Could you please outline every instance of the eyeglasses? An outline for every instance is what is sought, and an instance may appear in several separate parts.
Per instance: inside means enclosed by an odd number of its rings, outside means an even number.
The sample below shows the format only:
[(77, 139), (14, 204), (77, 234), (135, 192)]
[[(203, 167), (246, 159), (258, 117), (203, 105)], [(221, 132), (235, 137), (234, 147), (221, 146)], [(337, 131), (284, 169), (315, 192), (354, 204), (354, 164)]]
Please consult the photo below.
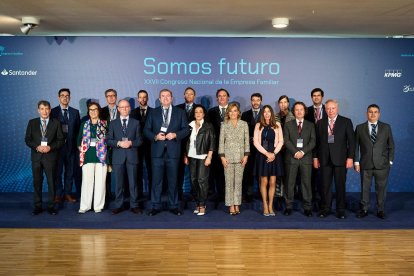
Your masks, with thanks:
[(108, 94), (110, 95), (106, 95), (106, 97), (116, 97), (116, 95), (114, 94)]

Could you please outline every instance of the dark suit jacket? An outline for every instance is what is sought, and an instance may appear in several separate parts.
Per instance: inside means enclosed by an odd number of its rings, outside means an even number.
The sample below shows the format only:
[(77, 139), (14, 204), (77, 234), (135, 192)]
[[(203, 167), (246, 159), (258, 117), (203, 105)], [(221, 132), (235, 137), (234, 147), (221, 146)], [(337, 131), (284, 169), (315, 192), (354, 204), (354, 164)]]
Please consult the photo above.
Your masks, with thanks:
[[(77, 150), (76, 142), (78, 133), (80, 128), (80, 115), (78, 110), (69, 106), (68, 109), (69, 118), (68, 127), (68, 132), (66, 136), (64, 137), (66, 138), (65, 145), (65, 150), (71, 151), (73, 152)], [(61, 107), (58, 105), (51, 110), (51, 117), (58, 119), (63, 125), (64, 120)]]
[(375, 145), (373, 144), (370, 138), (369, 130), (368, 126), (368, 122), (366, 122), (357, 126), (355, 132), (355, 162), (360, 162), (361, 170), (370, 169), (384, 169), (389, 167), (391, 162), (394, 160), (394, 156), (395, 148), (394, 144), (393, 137), (390, 125), (379, 121), (377, 125), (377, 137)]
[(132, 164), (138, 164), (138, 147), (141, 145), (142, 141), (140, 126), (139, 122), (135, 119), (129, 116), (126, 135), (128, 140), (132, 141), (132, 147), (126, 149), (117, 147), (118, 141), (122, 141), (123, 136), (122, 125), (121, 121), (119, 117), (111, 122), (109, 126), (109, 130), (107, 136), (107, 145), (112, 147), (112, 164), (122, 164), (125, 162)]
[(215, 107), (210, 108), (207, 113), (207, 117), (206, 120), (208, 121), (213, 125), (214, 131), (216, 135), (216, 145), (220, 144), (219, 143), (220, 130), (222, 122), (223, 122), (221, 118), (221, 112), (219, 106), (215, 106)]
[(316, 126), (316, 136), (317, 140), (316, 145), (314, 152), (314, 157), (319, 159), (320, 164), (325, 166), (329, 164), (330, 160), (334, 166), (346, 166), (346, 158), (354, 158), (355, 148), (355, 141), (354, 136), (353, 125), (351, 120), (345, 117), (338, 115), (335, 123), (334, 130), (334, 144), (328, 144), (328, 117), (319, 120)]
[(185, 109), (187, 104), (183, 103), (176, 106), (178, 107), (185, 111), (186, 113), (187, 120), (189, 123), (194, 120), (195, 120), (194, 114), (195, 110), (196, 106), (197, 107), (201, 105), (194, 103), (193, 104), (192, 108), (188, 114)]
[[(109, 108), (110, 107), (106, 106), (102, 108), (100, 112), (100, 117), (102, 120), (106, 120), (108, 123), (109, 124), (111, 120), (110, 119)], [(118, 110), (117, 109), (117, 114), (116, 118), (119, 118), (120, 115)]]
[[(308, 121), (304, 120), (302, 124), (302, 129), (300, 137), (298, 131), (296, 120), (293, 120), (285, 123), (284, 131), (284, 144), (286, 148), (285, 158), (285, 162), (289, 164), (294, 164), (300, 161), (294, 158), (295, 153), (302, 150), (305, 154), (301, 160), (305, 164), (312, 164), (312, 152), (316, 144), (316, 139), (315, 128), (314, 124)], [(303, 148), (299, 150), (296, 146), (298, 137), (303, 139)]]
[(148, 106), (147, 105), (147, 110), (145, 115), (146, 116), (142, 117), (140, 112), (140, 108), (138, 105), (138, 107), (134, 109), (131, 113), (131, 115), (132, 117), (140, 122), (141, 130), (142, 132), (144, 129), (146, 120), (151, 112), (153, 111), (153, 108)]
[(34, 162), (41, 161), (42, 157), (45, 162), (55, 163), (58, 157), (58, 150), (63, 146), (64, 142), (64, 137), (61, 126), (60, 122), (56, 119), (50, 118), (46, 130), (47, 128), (46, 136), (48, 141), (48, 145), (52, 149), (47, 153), (41, 153), (36, 151), (36, 149), (41, 143), (41, 137), (42, 139), (41, 130), (41, 125), (40, 118), (36, 118), (29, 121), (26, 131), (25, 140), (26, 145), (31, 148), (31, 161)]
[[(314, 106), (312, 105), (307, 108), (307, 114), (305, 116), (305, 120), (307, 120), (316, 124), (315, 118), (314, 115)], [(327, 114), (325, 110), (325, 105), (322, 105), (322, 119), (327, 118)]]
[(161, 106), (154, 109), (147, 117), (144, 130), (144, 136), (148, 139), (152, 141), (151, 148), (151, 157), (162, 157), (165, 147), (169, 158), (179, 158), (181, 154), (181, 140), (187, 136), (189, 132), (189, 128), (185, 112), (181, 109), (175, 106), (172, 106), (172, 112), (170, 121), (166, 133), (176, 133), (176, 139), (172, 140), (156, 141), (154, 140), (155, 136), (159, 133), (163, 122), (162, 107)]
[[(249, 129), (249, 137), (251, 138), (251, 142), (253, 142), (252, 139), (253, 139), (255, 126), (257, 122), (255, 121), (253, 111), (251, 108), (250, 110), (243, 112), (241, 116), (241, 120), (247, 122)], [(259, 120), (262, 110), (261, 108), (258, 115), (258, 120)]]

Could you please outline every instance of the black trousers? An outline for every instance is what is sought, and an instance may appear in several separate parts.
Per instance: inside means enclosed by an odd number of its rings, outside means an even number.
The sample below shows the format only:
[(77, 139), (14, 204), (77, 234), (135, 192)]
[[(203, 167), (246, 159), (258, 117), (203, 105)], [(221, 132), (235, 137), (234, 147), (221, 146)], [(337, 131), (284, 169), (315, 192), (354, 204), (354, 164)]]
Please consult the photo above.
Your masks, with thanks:
[(206, 204), (208, 194), (210, 166), (204, 166), (205, 159), (201, 159), (189, 158), (189, 166), (191, 178), (192, 191), (193, 189), (195, 197), (198, 206), (205, 206)]
[(45, 173), (47, 181), (48, 187), (48, 208), (54, 207), (55, 188), (56, 174), (56, 162), (51, 163), (43, 161), (42, 159), (39, 161), (32, 162), (33, 185), (34, 187), (34, 208), (42, 208), (42, 189), (43, 173)]
[(345, 211), (346, 199), (346, 189), (345, 187), (347, 170), (345, 166), (335, 166), (331, 164), (321, 166), (322, 185), (321, 198), (321, 211), (329, 212), (331, 210), (332, 194), (332, 180), (335, 184), (336, 194), (336, 211), (341, 212)]

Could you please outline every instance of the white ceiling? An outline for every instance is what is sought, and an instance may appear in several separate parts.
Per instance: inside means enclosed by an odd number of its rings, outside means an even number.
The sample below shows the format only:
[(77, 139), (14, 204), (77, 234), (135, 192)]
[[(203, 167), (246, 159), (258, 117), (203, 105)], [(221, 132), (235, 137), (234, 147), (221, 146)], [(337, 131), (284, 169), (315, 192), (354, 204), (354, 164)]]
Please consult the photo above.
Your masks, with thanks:
[[(242, 36), (246, 37), (261, 36), (349, 37), (383, 37), (414, 34), (414, 0), (258, 0), (254, 1), (238, 0), (110, 0), (67, 0), (63, 1), (49, 0), (24, 1), (20, 0), (0, 0), (0, 32), (15, 35), (22, 35), (20, 29), (22, 16), (32, 16), (41, 19), (39, 26), (30, 32), (30, 35), (123, 35), (168, 36)], [(270, 24), (273, 17), (286, 17), (290, 19), (290, 26), (283, 30), (274, 29)], [(155, 22), (153, 18), (163, 18)]]

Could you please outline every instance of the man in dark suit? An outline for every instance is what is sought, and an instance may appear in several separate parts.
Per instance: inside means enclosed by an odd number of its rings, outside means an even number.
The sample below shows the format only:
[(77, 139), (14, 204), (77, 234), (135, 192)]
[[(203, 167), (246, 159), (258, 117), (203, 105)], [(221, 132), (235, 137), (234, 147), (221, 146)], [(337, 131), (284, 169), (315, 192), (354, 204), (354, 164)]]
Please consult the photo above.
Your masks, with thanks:
[[(100, 112), (100, 118), (107, 121), (109, 127), (111, 121), (115, 120), (115, 119), (119, 118), (119, 112), (116, 105), (117, 99), (117, 92), (114, 88), (110, 88), (105, 91), (105, 98), (107, 102), (107, 106), (103, 107)], [(108, 169), (106, 177), (106, 185), (105, 204), (105, 208), (109, 207), (111, 199), (113, 199), (112, 189), (112, 185), (115, 185), (115, 178), (112, 172), (112, 148), (108, 147), (107, 155), (108, 165)], [(128, 185), (125, 185), (126, 191), (128, 191)]]
[(55, 202), (59, 204), (62, 200), (72, 203), (76, 202), (76, 199), (71, 195), (74, 178), (74, 166), (79, 166), (76, 162), (76, 154), (78, 154), (78, 150), (76, 144), (76, 140), (80, 125), (80, 115), (78, 110), (69, 106), (70, 98), (70, 90), (67, 88), (63, 88), (58, 91), (59, 105), (53, 108), (51, 112), (52, 117), (60, 121), (65, 138), (65, 145), (60, 149), (58, 161), (58, 169), (56, 185), (56, 191)]
[[(191, 87), (187, 87), (184, 91), (184, 98), (185, 102), (181, 104), (177, 105), (177, 106), (186, 112), (187, 121), (189, 123), (195, 120), (194, 115), (195, 108), (199, 106), (199, 105), (195, 103), (196, 91)], [(185, 171), (185, 166), (184, 162), (180, 162), (178, 172), (178, 176), (177, 180), (178, 186), (178, 192), (179, 200), (182, 199), (183, 193), (183, 186)], [(190, 135), (190, 133), (182, 140), (181, 145), (181, 153), (180, 160), (183, 160), (185, 155), (186, 145)]]
[(294, 198), (294, 191), (298, 174), (300, 171), (300, 178), (302, 195), (304, 212), (305, 216), (310, 217), (312, 216), (312, 195), (311, 182), (312, 160), (312, 150), (314, 149), (316, 142), (315, 125), (310, 122), (303, 119), (306, 113), (306, 105), (302, 102), (296, 102), (293, 106), (293, 112), (296, 119), (285, 123), (284, 132), (284, 144), (286, 148), (285, 157), (287, 189), (285, 190), (286, 208), (283, 215), (291, 215)]
[[(142, 135), (143, 143), (139, 146), (138, 151), (138, 178), (137, 182), (138, 196), (139, 203), (141, 207), (143, 206), (144, 194), (144, 160), (147, 172), (148, 180), (148, 194), (151, 195), (152, 168), (151, 161), (151, 141)], [(152, 111), (154, 109), (148, 106), (148, 94), (146, 90), (139, 90), (137, 94), (137, 99), (139, 106), (131, 112), (131, 116), (140, 122), (140, 127), (142, 134), (145, 126), (146, 120), (148, 116)]]
[[(228, 106), (230, 95), (228, 91), (223, 88), (217, 89), (216, 95), (218, 106), (213, 107), (208, 110), (207, 117), (206, 119), (212, 124), (215, 132), (216, 141), (215, 145), (219, 144), (220, 131), (221, 125), (223, 122), (226, 114), (226, 110)], [(225, 186), (224, 169), (220, 158), (216, 150), (213, 154), (209, 179), (209, 188), (211, 193), (216, 193), (216, 201), (215, 208), (217, 208), (219, 203), (224, 200), (224, 190)]]
[(112, 160), (113, 172), (116, 182), (114, 209), (112, 210), (112, 214), (117, 214), (124, 211), (124, 182), (125, 170), (128, 178), (130, 197), (130, 205), (131, 211), (137, 214), (142, 212), (138, 205), (137, 192), (137, 176), (138, 154), (138, 147), (142, 144), (142, 140), (139, 122), (130, 116), (130, 103), (126, 100), (120, 100), (118, 104), (118, 110), (121, 116), (110, 123), (107, 138), (107, 144), (112, 147)]
[(168, 184), (168, 206), (171, 212), (176, 215), (180, 215), (183, 213), (178, 206), (177, 175), (179, 162), (184, 162), (180, 160), (181, 148), (181, 140), (185, 138), (189, 132), (188, 124), (185, 112), (181, 109), (172, 105), (172, 100), (173, 96), (171, 91), (167, 89), (161, 89), (159, 96), (161, 106), (156, 108), (148, 115), (144, 130), (144, 136), (152, 141), (151, 149), (152, 165), (152, 187), (151, 196), (152, 208), (148, 214), (149, 216), (153, 216), (157, 214), (161, 211), (161, 200), (162, 186), (164, 175), (166, 175)]
[(354, 166), (356, 171), (360, 172), (361, 180), (361, 208), (357, 214), (358, 219), (368, 216), (369, 200), (372, 179), (375, 178), (375, 187), (377, 199), (377, 218), (385, 219), (384, 207), (386, 196), (389, 171), (393, 161), (395, 149), (393, 137), (390, 125), (379, 121), (380, 114), (380, 110), (379, 106), (375, 104), (370, 104), (367, 109), (367, 115), (368, 121), (357, 126), (355, 132), (355, 139), (356, 145)]
[(347, 169), (353, 167), (353, 161), (355, 150), (355, 142), (352, 121), (342, 116), (338, 115), (338, 103), (334, 100), (328, 100), (325, 104), (327, 114), (327, 118), (320, 119), (316, 126), (316, 135), (317, 141), (314, 153), (314, 159), (313, 164), (315, 168), (320, 168), (322, 180), (321, 201), (321, 209), (319, 213), (319, 217), (324, 218), (330, 214), (331, 207), (332, 193), (331, 188), (333, 179), (335, 181), (336, 195), (336, 217), (339, 219), (345, 219), (346, 179)]
[(57, 211), (54, 206), (55, 189), (56, 167), (59, 149), (64, 145), (64, 137), (61, 126), (59, 121), (50, 117), (51, 110), (50, 103), (43, 100), (38, 102), (38, 110), (40, 117), (30, 120), (27, 127), (25, 138), (26, 145), (31, 148), (31, 155), (34, 191), (34, 208), (32, 212), (33, 215), (38, 215), (43, 211), (42, 206), (42, 188), (43, 172), (45, 173), (48, 185), (48, 212), (53, 215), (57, 214)]
[(259, 121), (261, 108), (262, 99), (262, 95), (259, 93), (253, 93), (251, 96), (251, 109), (248, 110), (242, 113), (241, 120), (247, 122), (249, 129), (249, 134), (250, 154), (243, 174), (242, 191), (242, 197), (245, 202), (251, 202), (253, 198), (253, 187), (256, 181), (257, 181), (253, 174), (254, 170), (255, 159), (257, 150), (253, 144), (254, 129), (257, 122)]
[[(324, 91), (320, 88), (314, 88), (311, 92), (311, 99), (313, 104), (307, 108), (307, 113), (305, 116), (305, 120), (312, 122), (316, 125), (317, 122), (323, 118), (327, 117), (324, 104), (323, 105)], [(315, 204), (315, 210), (319, 210), (320, 200), (321, 181), (320, 170), (312, 167), (312, 175), (311, 179), (312, 191), (312, 198)]]

